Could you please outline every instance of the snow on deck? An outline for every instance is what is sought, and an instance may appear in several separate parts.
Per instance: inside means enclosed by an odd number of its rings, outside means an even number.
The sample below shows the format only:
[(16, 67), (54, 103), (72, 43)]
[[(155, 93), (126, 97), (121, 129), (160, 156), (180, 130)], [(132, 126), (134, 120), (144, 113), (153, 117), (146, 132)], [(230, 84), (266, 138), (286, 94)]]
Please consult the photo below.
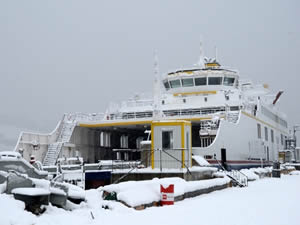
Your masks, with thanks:
[[(300, 181), (300, 175), (282, 175), (282, 178), (270, 178), (260, 179), (254, 182), (250, 182), (248, 187), (244, 188), (230, 188), (178, 202), (173, 206), (157, 207), (148, 208), (142, 211), (137, 211), (117, 202), (101, 200), (101, 193), (96, 190), (92, 190), (86, 191), (87, 203), (84, 202), (78, 207), (72, 211), (68, 211), (49, 205), (45, 213), (40, 216), (36, 216), (31, 213), (24, 210), (24, 203), (20, 201), (15, 200), (12, 195), (0, 194), (0, 199), (1, 225), (19, 224), (26, 225), (45, 225), (50, 224), (61, 225), (70, 224), (74, 225), (97, 224), (103, 224), (118, 225), (122, 224), (139, 225), (151, 225), (155, 224), (172, 225), (183, 225), (181, 224), (196, 225), (202, 224), (209, 225), (254, 225), (264, 225), (268, 224), (277, 225), (298, 225), (300, 220), (299, 207), (300, 197), (299, 193)], [(112, 209), (107, 211), (100, 206), (103, 204), (109, 204)], [(92, 218), (91, 213), (92, 213), (95, 219)], [(293, 174), (299, 174), (294, 171)]]

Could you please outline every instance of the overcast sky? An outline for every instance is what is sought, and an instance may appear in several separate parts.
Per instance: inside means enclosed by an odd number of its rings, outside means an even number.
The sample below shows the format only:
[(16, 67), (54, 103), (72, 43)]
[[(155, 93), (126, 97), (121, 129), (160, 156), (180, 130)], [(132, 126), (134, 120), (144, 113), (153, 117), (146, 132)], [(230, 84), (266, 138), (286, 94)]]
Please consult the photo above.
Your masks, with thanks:
[(117, 102), (129, 98), (135, 93), (152, 91), (153, 71), (153, 52), (157, 48), (161, 73), (183, 66), (189, 66), (197, 62), (199, 55), (199, 44), (201, 35), (203, 40), (205, 55), (214, 57), (214, 46), (218, 46), (218, 58), (221, 64), (238, 69), (242, 78), (250, 78), (255, 82), (267, 83), (275, 93), (282, 88), (285, 92), (280, 100), (279, 105), (287, 115), (289, 124), (300, 124), (299, 87), (300, 75), (299, 71), (300, 31), (300, 1), (277, 1), (273, 0), (263, 1), (198, 1), (128, 1), (74, 1), (51, 0), (47, 1), (16, 1), (0, 0), (0, 146), (13, 147), (21, 130), (29, 130), (43, 132), (51, 131), (65, 112), (103, 112), (111, 101)]

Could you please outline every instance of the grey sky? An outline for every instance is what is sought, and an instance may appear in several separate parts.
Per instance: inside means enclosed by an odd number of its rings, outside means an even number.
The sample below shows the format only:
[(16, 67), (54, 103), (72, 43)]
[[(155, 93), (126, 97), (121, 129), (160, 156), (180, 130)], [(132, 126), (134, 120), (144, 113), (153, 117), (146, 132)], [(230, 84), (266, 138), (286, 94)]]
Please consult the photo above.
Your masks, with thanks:
[(220, 64), (238, 69), (241, 77), (250, 78), (256, 82), (268, 83), (274, 91), (281, 89), (286, 90), (279, 103), (288, 116), (290, 124), (296, 123), (300, 124), (299, 86), (300, 16), (300, 2), (296, 0), (292, 1), (173, 1), (63, 1), (59, 0), (45, 1), (10, 1), (0, 0), (0, 141), (1, 145), (14, 146), (20, 130), (31, 130), (48, 132), (53, 129), (64, 112), (103, 112), (110, 101), (118, 101), (127, 99), (135, 93), (152, 91), (153, 69), (153, 51), (157, 48), (159, 56), (160, 72), (165, 72), (173, 68), (192, 65), (198, 60), (200, 36), (203, 37), (205, 55), (214, 56), (214, 45), (218, 47)]

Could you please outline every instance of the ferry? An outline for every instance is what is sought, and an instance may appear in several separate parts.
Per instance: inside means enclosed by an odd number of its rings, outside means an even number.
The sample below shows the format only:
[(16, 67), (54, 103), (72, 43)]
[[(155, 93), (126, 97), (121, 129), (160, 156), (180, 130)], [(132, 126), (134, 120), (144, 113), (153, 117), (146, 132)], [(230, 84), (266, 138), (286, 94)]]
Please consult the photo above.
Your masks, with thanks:
[[(30, 160), (33, 154), (36, 160), (41, 161), (44, 167), (56, 165), (60, 158), (81, 157), (84, 163), (96, 164), (100, 161), (113, 160), (126, 162), (141, 160), (142, 156), (143, 143), (149, 143), (150, 152), (154, 150), (151, 144), (151, 124), (156, 120), (187, 121), (191, 122), (191, 151), (194, 157), (200, 156), (208, 161), (211, 165), (222, 166), (235, 169), (267, 166), (278, 160), (280, 150), (284, 149), (285, 141), (289, 135), (288, 125), (286, 117), (278, 108), (277, 103), (283, 91), (272, 92), (267, 84), (255, 84), (251, 81), (241, 79), (238, 71), (224, 67), (215, 59), (205, 58), (201, 56), (198, 64), (189, 68), (173, 70), (161, 76), (158, 71), (158, 60), (155, 60), (154, 72), (153, 95), (148, 98), (144, 98), (138, 95), (126, 101), (116, 104), (110, 104), (105, 113), (92, 113), (88, 114), (80, 113), (65, 114), (54, 130), (46, 134), (21, 132), (14, 151), (20, 152), (24, 158)], [(172, 149), (172, 144), (175, 140), (169, 132), (167, 147)]]

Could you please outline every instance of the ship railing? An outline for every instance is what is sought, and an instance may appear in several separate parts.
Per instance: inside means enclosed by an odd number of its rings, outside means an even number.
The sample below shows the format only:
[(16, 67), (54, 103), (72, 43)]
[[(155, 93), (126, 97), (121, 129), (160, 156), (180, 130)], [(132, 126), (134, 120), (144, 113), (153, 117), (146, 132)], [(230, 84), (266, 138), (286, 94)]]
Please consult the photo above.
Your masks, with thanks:
[(122, 103), (122, 107), (137, 107), (148, 106), (152, 106), (153, 104), (153, 100), (151, 99), (152, 100), (145, 99), (147, 100), (135, 100), (123, 101)]
[[(163, 110), (163, 115), (166, 117), (172, 117), (201, 116), (212, 116), (217, 114), (220, 116), (225, 116), (225, 111), (224, 107), (219, 107), (221, 108), (217, 108), (209, 109), (211, 108), (203, 109), (186, 109), (180, 110), (182, 109), (176, 110)], [(148, 118), (152, 118), (154, 112), (150, 111), (145, 111), (143, 112), (136, 112), (116, 113), (112, 113), (108, 115), (106, 119), (111, 120), (122, 120), (135, 119)]]
[(100, 121), (104, 119), (105, 115), (104, 113), (84, 113), (78, 112), (80, 113), (74, 113), (66, 115), (65, 120), (65, 122), (69, 122), (84, 121)]

